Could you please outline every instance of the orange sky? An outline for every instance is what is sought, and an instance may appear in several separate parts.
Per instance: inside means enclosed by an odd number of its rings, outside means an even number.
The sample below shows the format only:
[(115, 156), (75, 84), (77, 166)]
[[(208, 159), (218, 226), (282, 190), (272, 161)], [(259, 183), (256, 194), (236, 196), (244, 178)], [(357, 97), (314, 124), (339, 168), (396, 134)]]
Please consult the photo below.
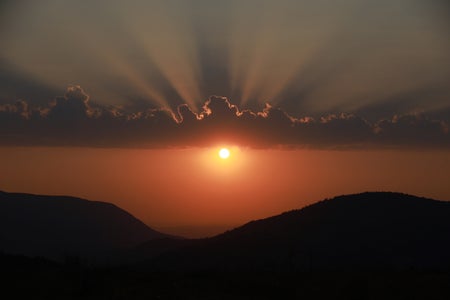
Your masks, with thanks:
[(204, 236), (223, 231), (251, 220), (270, 216), (336, 195), (366, 191), (396, 191), (445, 200), (450, 200), (450, 187), (448, 183), (450, 172), (450, 151), (410, 151), (412, 152), (386, 151), (253, 150), (230, 147), (231, 155), (228, 160), (218, 159), (219, 146), (208, 149), (141, 150), (74, 148), (0, 148), (0, 191), (71, 195), (93, 200), (111, 202), (128, 211), (152, 227), (169, 233), (190, 236)]

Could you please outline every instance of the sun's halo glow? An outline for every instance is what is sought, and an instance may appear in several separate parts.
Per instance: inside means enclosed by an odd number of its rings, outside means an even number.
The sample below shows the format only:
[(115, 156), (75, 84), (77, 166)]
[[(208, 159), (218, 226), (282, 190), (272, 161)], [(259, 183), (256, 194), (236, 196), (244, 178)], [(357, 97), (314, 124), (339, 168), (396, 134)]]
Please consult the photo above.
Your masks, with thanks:
[(218, 153), (220, 158), (225, 159), (226, 159), (230, 156), (230, 152), (229, 149), (225, 148), (221, 148), (219, 151), (219, 153)]

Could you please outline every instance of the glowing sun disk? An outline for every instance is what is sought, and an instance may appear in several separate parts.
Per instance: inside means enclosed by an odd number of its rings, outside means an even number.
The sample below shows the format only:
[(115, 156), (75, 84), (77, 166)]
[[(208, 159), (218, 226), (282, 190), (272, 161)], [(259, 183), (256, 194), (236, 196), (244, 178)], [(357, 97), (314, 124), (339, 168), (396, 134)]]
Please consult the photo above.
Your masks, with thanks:
[(222, 148), (218, 151), (220, 152), (218, 153), (220, 158), (225, 159), (227, 159), (230, 155), (230, 151), (226, 148)]

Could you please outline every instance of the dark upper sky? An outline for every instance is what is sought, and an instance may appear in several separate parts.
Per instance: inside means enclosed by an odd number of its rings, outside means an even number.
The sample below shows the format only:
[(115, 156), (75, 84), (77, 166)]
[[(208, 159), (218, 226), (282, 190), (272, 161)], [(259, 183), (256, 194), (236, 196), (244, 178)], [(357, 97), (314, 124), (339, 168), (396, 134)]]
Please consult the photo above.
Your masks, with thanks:
[[(168, 146), (196, 146), (218, 141), (264, 147), (275, 145), (342, 148), (349, 147), (449, 147), (450, 93), (450, 36), (447, 1), (391, 0), (239, 1), (168, 0), (162, 1), (125, 1), (26, 0), (22, 1), (0, 1), (0, 132), (2, 145)], [(204, 105), (212, 94), (229, 98), (213, 98)]]

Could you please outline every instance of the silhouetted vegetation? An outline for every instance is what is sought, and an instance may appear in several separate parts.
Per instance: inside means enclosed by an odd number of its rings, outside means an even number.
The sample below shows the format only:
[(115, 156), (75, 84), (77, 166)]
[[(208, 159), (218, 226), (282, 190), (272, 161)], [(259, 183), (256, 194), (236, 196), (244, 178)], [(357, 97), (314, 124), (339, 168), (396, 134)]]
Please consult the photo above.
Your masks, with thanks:
[(450, 295), (450, 272), (427, 270), (381, 271), (333, 271), (291, 272), (206, 272), (158, 272), (136, 267), (91, 267), (70, 259), (63, 263), (57, 263), (40, 258), (31, 258), (2, 254), (0, 258), (1, 270), (2, 293), (32, 299), (40, 298), (85, 299), (448, 299)]

